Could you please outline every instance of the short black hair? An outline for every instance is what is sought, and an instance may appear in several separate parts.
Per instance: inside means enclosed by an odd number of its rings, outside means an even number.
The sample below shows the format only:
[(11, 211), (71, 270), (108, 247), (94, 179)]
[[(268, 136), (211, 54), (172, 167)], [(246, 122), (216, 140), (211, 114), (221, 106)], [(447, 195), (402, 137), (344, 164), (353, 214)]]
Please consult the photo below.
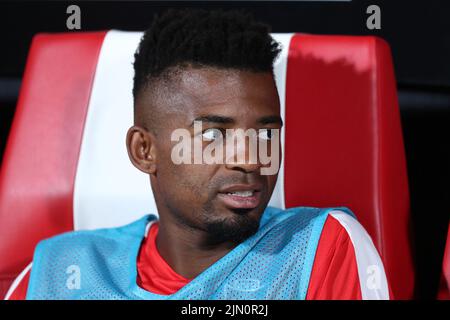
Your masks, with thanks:
[(270, 26), (255, 21), (251, 14), (240, 11), (231, 11), (191, 9), (171, 9), (160, 15), (156, 15), (150, 27), (145, 32), (135, 54), (134, 68), (135, 74), (134, 79), (133, 94), (135, 102), (139, 93), (153, 81), (169, 76), (172, 70), (188, 66), (197, 67), (214, 67), (222, 69), (233, 69), (258, 72), (273, 72), (273, 64), (281, 49), (279, 44), (270, 36)]

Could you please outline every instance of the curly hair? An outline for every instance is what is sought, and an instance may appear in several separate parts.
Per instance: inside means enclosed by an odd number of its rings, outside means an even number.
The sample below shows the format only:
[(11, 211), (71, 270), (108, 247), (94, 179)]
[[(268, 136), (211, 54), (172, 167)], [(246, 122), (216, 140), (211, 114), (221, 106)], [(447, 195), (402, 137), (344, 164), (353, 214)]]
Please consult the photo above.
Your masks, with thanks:
[(239, 11), (221, 11), (217, 10), (209, 11), (197, 9), (171, 9), (159, 16), (155, 17), (149, 29), (145, 31), (135, 54), (133, 95), (135, 100), (141, 91), (153, 81), (168, 79), (173, 72), (189, 66), (196, 67), (213, 67), (221, 69), (232, 69), (259, 72), (273, 72), (273, 64), (281, 49), (279, 44), (271, 37), (269, 26), (255, 21), (250, 14)]

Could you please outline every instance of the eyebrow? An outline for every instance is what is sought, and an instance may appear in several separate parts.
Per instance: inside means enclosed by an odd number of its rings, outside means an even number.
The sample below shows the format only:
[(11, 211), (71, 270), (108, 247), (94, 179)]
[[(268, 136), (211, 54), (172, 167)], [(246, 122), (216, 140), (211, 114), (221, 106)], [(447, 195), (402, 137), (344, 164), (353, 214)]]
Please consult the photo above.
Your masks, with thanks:
[[(234, 118), (224, 116), (216, 115), (205, 115), (207, 116), (202, 116), (195, 118), (192, 122), (190, 126), (194, 126), (194, 122), (196, 121), (200, 121), (209, 123), (228, 124), (234, 124), (235, 122)], [(278, 124), (283, 127), (283, 122), (280, 116), (275, 115), (273, 116), (266, 116), (259, 118), (257, 122), (262, 125), (273, 124)]]
[(283, 126), (283, 122), (280, 116), (267, 116), (260, 118), (258, 121), (258, 123), (264, 125), (271, 124), (275, 123), (281, 125), (279, 126)]
[(232, 124), (235, 122), (233, 118), (224, 116), (216, 115), (207, 115), (205, 116), (201, 116), (194, 119), (190, 126), (194, 126), (194, 122), (197, 121), (207, 122), (211, 123), (228, 124)]

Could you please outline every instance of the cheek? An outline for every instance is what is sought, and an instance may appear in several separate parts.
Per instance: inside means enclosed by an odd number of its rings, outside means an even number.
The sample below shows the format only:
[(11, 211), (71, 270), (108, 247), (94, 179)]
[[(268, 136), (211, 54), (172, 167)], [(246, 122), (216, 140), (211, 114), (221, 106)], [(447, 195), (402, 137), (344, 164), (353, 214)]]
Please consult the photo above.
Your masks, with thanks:
[(185, 164), (177, 165), (172, 162), (169, 157), (167, 160), (159, 164), (157, 170), (157, 175), (158, 183), (161, 187), (160, 190), (172, 203), (176, 202), (183, 206), (189, 203), (193, 206), (197, 203), (205, 202), (208, 197), (207, 187), (210, 180), (207, 169), (202, 169), (202, 166), (198, 165), (187, 165)]
[(198, 198), (205, 194), (210, 183), (214, 170), (211, 165), (185, 164), (175, 164), (172, 158), (172, 148), (176, 145), (176, 141), (166, 145), (158, 145), (157, 170), (158, 180), (167, 185), (169, 190), (171, 188), (178, 190), (182, 189), (185, 194), (194, 194)]
[(269, 175), (268, 177), (267, 175), (267, 180), (269, 192), (273, 192), (274, 189), (276, 184), (277, 178), (278, 175)]

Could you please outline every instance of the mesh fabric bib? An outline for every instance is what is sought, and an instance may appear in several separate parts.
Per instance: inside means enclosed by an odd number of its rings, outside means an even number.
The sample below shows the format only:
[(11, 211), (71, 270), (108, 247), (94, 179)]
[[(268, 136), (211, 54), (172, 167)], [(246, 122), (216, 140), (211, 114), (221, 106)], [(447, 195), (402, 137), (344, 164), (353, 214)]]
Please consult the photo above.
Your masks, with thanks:
[[(88, 231), (77, 231), (64, 234), (42, 241), (36, 247), (27, 295), (27, 299), (262, 299), (305, 299), (315, 254), (322, 229), (328, 213), (331, 209), (300, 207), (283, 210), (268, 207), (263, 214), (258, 232), (240, 244), (173, 295), (160, 295), (149, 292), (137, 286), (137, 259), (140, 246), (144, 238), (147, 224), (157, 219), (151, 214), (123, 227)], [(336, 208), (350, 213), (346, 208)]]

